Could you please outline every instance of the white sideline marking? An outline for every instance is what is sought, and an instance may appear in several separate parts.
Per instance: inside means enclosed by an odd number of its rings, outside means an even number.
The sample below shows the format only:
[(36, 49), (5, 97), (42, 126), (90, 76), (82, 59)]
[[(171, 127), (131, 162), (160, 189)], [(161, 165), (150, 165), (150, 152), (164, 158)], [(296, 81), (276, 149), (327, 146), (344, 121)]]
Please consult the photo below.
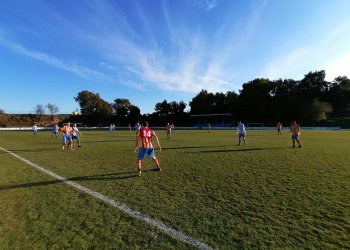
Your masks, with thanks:
[(112, 199), (99, 193), (78, 184), (52, 172), (36, 164), (31, 162), (8, 150), (4, 148), (0, 147), (1, 150), (4, 151), (22, 161), (30, 165), (52, 177), (67, 184), (96, 198), (101, 200), (117, 208), (131, 216), (139, 219), (157, 228), (166, 234), (174, 238), (191, 245), (199, 249), (213, 249), (208, 245), (191, 237), (180, 231), (178, 231), (164, 224), (163, 222), (155, 220), (137, 211), (130, 208), (125, 204)]

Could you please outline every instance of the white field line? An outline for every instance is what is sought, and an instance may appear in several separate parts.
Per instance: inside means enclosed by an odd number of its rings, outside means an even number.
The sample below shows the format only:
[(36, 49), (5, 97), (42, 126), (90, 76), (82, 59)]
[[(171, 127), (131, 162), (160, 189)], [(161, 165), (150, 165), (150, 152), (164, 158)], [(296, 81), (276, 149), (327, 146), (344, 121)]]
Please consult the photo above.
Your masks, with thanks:
[(164, 224), (163, 222), (155, 220), (150, 217), (130, 208), (125, 204), (121, 202), (112, 199), (99, 193), (78, 184), (52, 172), (36, 164), (31, 162), (8, 150), (4, 148), (0, 147), (1, 150), (6, 152), (11, 155), (44, 173), (75, 188), (105, 202), (135, 218), (139, 219), (156, 228), (160, 230), (164, 233), (174, 238), (193, 246), (198, 249), (213, 249), (208, 245), (202, 242), (191, 237), (180, 231), (178, 231)]

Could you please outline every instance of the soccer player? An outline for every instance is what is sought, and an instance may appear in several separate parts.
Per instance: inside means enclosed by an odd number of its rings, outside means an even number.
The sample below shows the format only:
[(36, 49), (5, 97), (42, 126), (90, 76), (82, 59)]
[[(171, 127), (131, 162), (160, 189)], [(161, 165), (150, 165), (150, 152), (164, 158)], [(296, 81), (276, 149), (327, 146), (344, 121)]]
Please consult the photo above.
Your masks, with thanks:
[[(63, 126), (60, 130), (63, 134), (62, 141), (63, 139), (63, 143), (62, 150), (65, 150), (65, 145), (67, 149), (68, 147), (72, 150), (73, 150), (72, 145), (72, 139), (71, 135), (72, 133), (72, 129), (70, 125), (70, 122), (67, 123), (67, 124)], [(66, 145), (66, 143), (68, 140), (68, 144)]]
[(134, 127), (135, 134), (136, 133), (138, 133), (141, 128), (141, 124), (138, 122), (137, 122)]
[(292, 132), (292, 145), (293, 143), (292, 147), (295, 147), (295, 142), (299, 143), (298, 144), (298, 148), (301, 148), (302, 146), (299, 139), (300, 131), (301, 130), (299, 125), (297, 124), (295, 120), (294, 119), (291, 123), (290, 132)]
[(152, 138), (154, 137), (157, 143), (158, 148), (161, 152), (161, 147), (157, 136), (153, 130), (152, 130), (148, 127), (149, 125), (147, 121), (143, 121), (145, 122), (142, 122), (142, 127), (138, 132), (136, 135), (135, 146), (135, 153), (139, 148), (138, 152), (137, 161), (137, 167), (139, 174), (140, 177), (142, 173), (142, 161), (145, 155), (147, 154), (150, 159), (151, 157), (156, 166), (156, 168), (159, 172), (161, 170), (159, 162), (155, 155), (154, 150), (152, 143)]
[(81, 144), (78, 134), (81, 135), (81, 134), (78, 128), (77, 127), (76, 123), (75, 122), (72, 128), (72, 143), (74, 139), (76, 139), (78, 144), (78, 147), (81, 147)]
[(277, 130), (277, 135), (282, 135), (282, 123), (280, 122), (278, 122), (276, 126)]
[(33, 132), (34, 136), (37, 136), (38, 134), (38, 127), (35, 123), (33, 127)]
[(212, 124), (208, 123), (208, 133), (211, 133), (211, 125)]
[(167, 123), (166, 128), (165, 126), (167, 137), (167, 139), (170, 140), (172, 139), (172, 125), (169, 124), (171, 123)]
[(51, 137), (51, 139), (54, 135), (56, 139), (57, 138), (58, 130), (59, 130), (59, 126), (56, 124), (55, 124), (52, 129), (53, 129)]
[(238, 123), (236, 135), (238, 134), (239, 137), (238, 141), (238, 145), (242, 144), (241, 143), (241, 139), (243, 139), (244, 143), (244, 145), (247, 145), (246, 140), (246, 131), (245, 126), (240, 120)]

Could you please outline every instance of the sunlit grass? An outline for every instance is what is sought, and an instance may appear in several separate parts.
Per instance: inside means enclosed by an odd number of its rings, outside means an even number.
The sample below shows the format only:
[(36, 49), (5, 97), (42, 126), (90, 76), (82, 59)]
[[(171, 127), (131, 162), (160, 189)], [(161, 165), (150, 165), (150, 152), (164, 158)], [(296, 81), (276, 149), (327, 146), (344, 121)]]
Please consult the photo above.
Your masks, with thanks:
[[(243, 249), (260, 248), (264, 249), (297, 248), (338, 249), (350, 247), (350, 133), (341, 131), (303, 131), (301, 139), (303, 144), (301, 149), (291, 148), (290, 136), (285, 130), (282, 136), (275, 135), (275, 131), (248, 131), (248, 146), (236, 146), (237, 139), (233, 131), (212, 131), (211, 135), (204, 131), (184, 131), (176, 130), (171, 141), (166, 140), (165, 131), (156, 131), (161, 139), (162, 151), (155, 151), (162, 168), (162, 172), (156, 172), (151, 160), (145, 159), (143, 163), (144, 172), (142, 177), (136, 176), (136, 154), (133, 150), (134, 134), (128, 131), (118, 131), (111, 133), (104, 131), (83, 131), (82, 140), (83, 147), (62, 151), (60, 139), (50, 139), (50, 132), (41, 132), (37, 138), (28, 132), (0, 132), (0, 146), (54, 172), (113, 199), (123, 202), (130, 207), (185, 233), (215, 248), (228, 249)], [(0, 246), (6, 248), (31, 246), (35, 248), (97, 248), (182, 249), (191, 247), (169, 237), (141, 221), (132, 218), (114, 208), (48, 177), (5, 153), (0, 152)]]

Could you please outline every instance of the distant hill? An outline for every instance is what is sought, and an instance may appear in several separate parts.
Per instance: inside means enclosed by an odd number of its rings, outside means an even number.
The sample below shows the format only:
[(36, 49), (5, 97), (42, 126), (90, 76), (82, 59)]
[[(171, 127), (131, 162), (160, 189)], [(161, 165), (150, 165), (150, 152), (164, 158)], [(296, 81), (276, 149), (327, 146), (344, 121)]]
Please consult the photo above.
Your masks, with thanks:
[(50, 115), (44, 115), (40, 116), (32, 114), (0, 114), (0, 127), (30, 127), (36, 124), (39, 126), (47, 127), (52, 126), (56, 123), (59, 123), (64, 121), (65, 120), (69, 119), (70, 115), (56, 115), (53, 117)]

